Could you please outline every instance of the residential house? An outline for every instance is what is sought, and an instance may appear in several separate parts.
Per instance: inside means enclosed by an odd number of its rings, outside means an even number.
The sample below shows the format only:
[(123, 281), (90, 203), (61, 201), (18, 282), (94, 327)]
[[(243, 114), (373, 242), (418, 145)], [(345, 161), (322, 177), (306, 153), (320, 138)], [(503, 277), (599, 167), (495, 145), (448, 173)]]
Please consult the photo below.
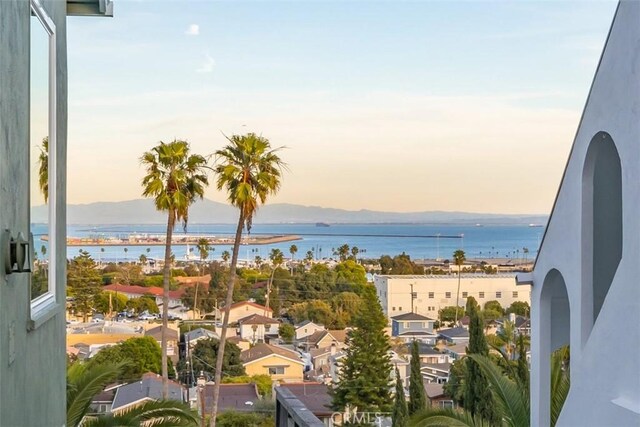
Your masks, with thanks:
[[(231, 305), (230, 308), (229, 320), (229, 324), (237, 323), (239, 319), (245, 318), (250, 315), (255, 314), (261, 315), (267, 317), (273, 317), (272, 309), (250, 301), (243, 301)], [(224, 313), (224, 307), (222, 310)]]
[(450, 409), (455, 408), (455, 404), (451, 398), (444, 393), (444, 388), (442, 383), (423, 381), (424, 386), (428, 403), (431, 407), (439, 409)]
[[(167, 355), (172, 361), (175, 365), (179, 358), (178, 343), (179, 345), (179, 331), (171, 327), (167, 328)], [(152, 328), (145, 331), (145, 336), (152, 336), (161, 346), (162, 336), (162, 326), (159, 326)]]
[(410, 378), (410, 362), (393, 351), (389, 352), (390, 357), (390, 361), (392, 368), (390, 374), (390, 382), (396, 381), (395, 368), (399, 370), (400, 378), (405, 388), (409, 388)]
[(442, 351), (449, 357), (449, 361), (453, 361), (458, 360), (466, 356), (467, 347), (469, 342), (462, 342), (448, 345), (442, 347)]
[[(154, 373), (148, 373), (143, 375), (141, 380), (117, 388), (112, 405), (111, 412), (115, 414), (119, 414), (131, 408), (149, 401), (162, 400), (162, 377)], [(169, 383), (169, 392), (168, 399), (186, 403), (186, 389), (180, 384), (171, 380)]]
[[(261, 400), (256, 386), (253, 382), (246, 384), (220, 384), (218, 403), (218, 410), (220, 413), (228, 411), (241, 412), (251, 412), (255, 410), (255, 405)], [(214, 383), (207, 383), (202, 389), (197, 392), (197, 405), (199, 414), (202, 415), (202, 403), (201, 399), (204, 398), (204, 408), (205, 414), (210, 414), (212, 410)]]
[[(65, 395), (66, 389), (65, 317), (66, 276), (66, 182), (67, 158), (74, 156), (73, 151), (67, 149), (68, 88), (67, 31), (67, 16), (113, 16), (111, 0), (61, 0), (55, 1), (0, 1), (0, 153), (0, 202), (1, 258), (8, 262), (0, 271), (0, 369), (0, 426), (60, 426), (66, 423)], [(29, 292), (34, 275), (28, 267), (34, 250), (39, 250), (40, 245), (46, 245), (48, 261), (46, 265), (48, 272), (37, 295)], [(47, 182), (49, 190), (47, 203), (42, 197), (37, 183), (37, 157), (43, 137), (48, 137), (49, 164)], [(38, 225), (40, 230), (47, 230), (48, 241), (30, 225), (46, 221), (45, 227)], [(86, 40), (90, 49), (98, 49), (96, 40)], [(82, 62), (83, 53), (78, 50), (77, 59)], [(38, 205), (39, 213), (29, 208)], [(31, 231), (34, 239), (29, 245)], [(82, 25), (91, 26), (89, 20)]]
[(429, 363), (421, 364), (421, 371), (424, 381), (442, 384), (446, 383), (449, 379), (450, 363), (439, 363), (435, 364)]
[(278, 320), (258, 314), (252, 314), (237, 321), (237, 333), (241, 338), (249, 341), (253, 344), (260, 342), (266, 342), (268, 338), (277, 338), (279, 334), (279, 327), (280, 323)]
[(320, 330), (304, 338), (304, 340), (299, 344), (304, 348), (308, 350), (315, 348), (324, 348), (328, 347), (334, 343), (340, 348), (344, 347), (346, 339), (347, 330)]
[(404, 342), (419, 341), (429, 344), (435, 344), (436, 342), (437, 335), (434, 331), (434, 326), (435, 320), (425, 316), (415, 313), (410, 312), (404, 314), (398, 315), (391, 318), (392, 322), (392, 330), (391, 335), (404, 341)]
[(111, 413), (112, 409), (112, 405), (115, 397), (116, 392), (118, 388), (125, 384), (111, 384), (106, 387), (103, 391), (99, 393), (94, 396), (91, 402), (90, 407), (88, 414), (95, 414), (99, 415)]
[(499, 319), (496, 319), (495, 321), (497, 325), (497, 332), (501, 331), (506, 321), (509, 321), (513, 323), (516, 329), (517, 335), (522, 335), (529, 336), (531, 333), (531, 322), (529, 318), (523, 316), (517, 315), (514, 313), (510, 313), (509, 315)]
[(326, 329), (323, 325), (317, 324), (309, 320), (306, 320), (296, 325), (295, 326), (295, 339), (298, 341), (303, 339), (311, 335), (316, 332), (325, 330)]
[(231, 337), (227, 338), (227, 342), (233, 343), (239, 347), (241, 351), (248, 350), (251, 346), (251, 342), (247, 340), (242, 339), (240, 336), (233, 336), (235, 337)]
[(282, 389), (286, 389), (294, 396), (314, 415), (327, 427), (332, 426), (332, 417), (334, 412), (331, 408), (332, 399), (329, 393), (329, 388), (326, 384), (310, 382), (296, 384), (294, 383), (283, 384), (277, 388)]
[(202, 328), (198, 328), (188, 332), (184, 334), (184, 341), (186, 345), (185, 349), (191, 349), (200, 341), (206, 339), (218, 339), (220, 338), (218, 334), (208, 329)]
[(241, 352), (240, 358), (243, 363), (246, 372), (248, 376), (263, 374), (270, 375), (272, 379), (279, 381), (302, 381), (305, 363), (301, 359), (298, 353), (280, 347), (264, 343), (260, 343), (247, 350)]
[[(555, 426), (640, 426), (640, 359), (636, 350), (640, 348), (640, 262), (640, 154), (640, 81), (637, 77), (640, 46), (640, 1), (619, 1), (578, 127), (570, 154), (532, 273), (518, 274), (518, 283), (532, 288), (531, 332), (531, 426), (549, 425), (551, 398), (551, 353), (561, 347), (570, 346), (570, 389)], [(631, 351), (612, 352), (612, 345), (622, 345)]]
[[(148, 287), (132, 285), (111, 284), (103, 287), (103, 290), (125, 295), (128, 298), (138, 298), (144, 296), (149, 296), (154, 298), (157, 305), (161, 307), (163, 303), (163, 299), (164, 291), (162, 287)], [(181, 289), (169, 291), (168, 295), (169, 297), (169, 309), (175, 310), (183, 307), (181, 299), (185, 292), (185, 288), (179, 288)]]
[[(418, 352), (421, 363), (446, 363), (450, 362), (449, 356), (431, 345), (422, 342), (418, 342)], [(411, 354), (412, 348), (413, 343), (406, 343), (406, 354)]]
[(315, 370), (323, 366), (328, 366), (330, 356), (335, 354), (338, 348), (337, 342), (333, 342), (330, 346), (317, 349), (311, 349), (309, 353), (311, 358), (312, 365)]
[(459, 326), (449, 329), (445, 329), (438, 331), (439, 338), (449, 343), (463, 343), (469, 341), (469, 331), (463, 327)]

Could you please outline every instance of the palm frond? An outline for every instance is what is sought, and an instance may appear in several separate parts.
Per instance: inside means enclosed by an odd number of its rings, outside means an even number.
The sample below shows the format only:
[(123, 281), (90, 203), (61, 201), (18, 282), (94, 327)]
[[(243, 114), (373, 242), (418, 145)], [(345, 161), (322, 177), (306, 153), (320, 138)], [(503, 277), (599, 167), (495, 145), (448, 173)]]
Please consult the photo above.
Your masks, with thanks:
[(88, 370), (86, 365), (78, 363), (71, 366), (68, 372), (67, 403), (67, 425), (71, 427), (78, 426), (82, 420), (88, 409), (94, 396), (105, 388), (110, 383), (116, 379), (122, 368), (122, 364), (106, 364), (92, 367)]
[(409, 419), (408, 426), (411, 427), (491, 427), (489, 423), (477, 417), (472, 417), (469, 413), (461, 411), (457, 411), (449, 409), (427, 409), (427, 410), (417, 413)]
[(138, 427), (142, 425), (146, 427), (168, 427), (191, 426), (197, 425), (197, 418), (187, 405), (176, 401), (168, 400), (161, 400), (159, 401), (150, 401), (138, 406), (133, 407), (123, 413), (116, 415), (110, 415), (94, 417), (83, 423), (83, 427), (109, 427), (113, 426), (132, 427)]
[(553, 352), (551, 358), (551, 409), (551, 427), (555, 426), (556, 422), (559, 417), (570, 388), (569, 361), (569, 346), (564, 346)]
[(521, 390), (516, 382), (510, 379), (502, 373), (500, 369), (488, 357), (478, 354), (471, 354), (467, 356), (477, 363), (490, 385), (491, 390), (496, 402), (499, 406), (502, 417), (508, 426), (520, 427), (529, 425), (529, 403), (523, 390)]

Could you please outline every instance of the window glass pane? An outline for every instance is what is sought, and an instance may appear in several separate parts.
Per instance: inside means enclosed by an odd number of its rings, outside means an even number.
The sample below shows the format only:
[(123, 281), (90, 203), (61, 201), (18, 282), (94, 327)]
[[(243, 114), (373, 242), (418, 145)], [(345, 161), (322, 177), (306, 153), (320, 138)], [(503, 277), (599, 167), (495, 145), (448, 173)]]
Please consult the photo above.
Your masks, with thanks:
[(32, 254), (34, 261), (34, 269), (31, 279), (31, 300), (36, 298), (49, 291), (49, 217), (48, 194), (48, 172), (49, 112), (49, 34), (38, 17), (33, 13), (31, 17), (30, 72), (30, 139), (29, 143), (30, 189), (30, 230), (33, 235), (33, 243)]

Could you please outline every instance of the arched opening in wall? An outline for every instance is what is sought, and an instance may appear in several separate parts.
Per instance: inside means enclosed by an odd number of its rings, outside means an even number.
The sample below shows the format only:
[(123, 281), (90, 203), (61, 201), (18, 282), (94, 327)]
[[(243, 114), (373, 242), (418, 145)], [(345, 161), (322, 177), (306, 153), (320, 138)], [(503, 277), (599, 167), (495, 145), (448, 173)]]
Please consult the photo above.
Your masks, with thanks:
[(582, 197), (583, 269), (583, 302), (584, 306), (583, 345), (586, 340), (599, 314), (622, 257), (622, 178), (620, 157), (611, 136), (605, 132), (599, 132), (592, 138), (587, 153), (583, 173)]
[(570, 305), (566, 285), (563, 277), (558, 270), (552, 268), (546, 276), (542, 288), (539, 308), (541, 313), (540, 336), (540, 370), (539, 374), (540, 382), (540, 387), (538, 399), (540, 412), (537, 420), (549, 420), (549, 423), (543, 421), (543, 425), (549, 425), (554, 426), (562, 408), (569, 389), (570, 371), (569, 367), (570, 319)]

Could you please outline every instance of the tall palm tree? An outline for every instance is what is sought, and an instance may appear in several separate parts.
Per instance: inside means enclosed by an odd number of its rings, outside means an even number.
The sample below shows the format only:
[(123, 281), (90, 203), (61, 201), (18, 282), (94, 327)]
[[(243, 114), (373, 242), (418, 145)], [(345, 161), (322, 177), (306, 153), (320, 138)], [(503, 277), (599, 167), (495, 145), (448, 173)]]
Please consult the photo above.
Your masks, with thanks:
[(118, 415), (88, 416), (87, 413), (94, 396), (102, 391), (106, 386), (115, 381), (122, 372), (123, 364), (88, 365), (81, 363), (74, 363), (69, 368), (67, 374), (67, 426), (71, 427), (126, 426), (139, 426), (143, 425), (164, 426), (172, 426), (195, 425), (197, 421), (194, 415), (189, 411), (188, 406), (179, 402), (171, 400), (147, 402)]
[(49, 202), (48, 201), (48, 153), (49, 149), (48, 144), (48, 136), (43, 138), (41, 147), (39, 147), (40, 153), (38, 159), (38, 167), (39, 165), (38, 174), (38, 182), (40, 190), (44, 198), (45, 203)]
[(272, 270), (271, 274), (270, 279), (267, 286), (266, 301), (265, 316), (268, 314), (266, 313), (270, 307), (270, 298), (271, 288), (273, 284), (274, 275), (276, 270), (283, 264), (284, 260), (284, 253), (279, 249), (275, 248), (270, 251), (269, 257), (272, 264)]
[(458, 268), (458, 282), (456, 298), (456, 302), (455, 319), (454, 324), (457, 324), (458, 316), (459, 299), (460, 289), (460, 285), (462, 265), (463, 265), (466, 259), (465, 252), (459, 249), (453, 252), (453, 257), (454, 263)]
[(289, 251), (291, 254), (291, 274), (293, 274), (293, 263), (294, 257), (298, 250), (297, 246), (294, 244), (290, 246)]
[(208, 180), (206, 172), (207, 162), (203, 156), (195, 154), (190, 154), (189, 145), (186, 141), (175, 140), (169, 143), (162, 142), (143, 154), (140, 160), (147, 173), (142, 182), (143, 190), (143, 196), (153, 198), (157, 210), (167, 212), (168, 216), (165, 247), (165, 256), (163, 280), (163, 305), (161, 338), (162, 358), (163, 397), (168, 397), (167, 339), (169, 294), (169, 288), (171, 269), (171, 254), (172, 233), (177, 221), (181, 221), (185, 230), (187, 226), (189, 206), (203, 197), (204, 189), (208, 184)]
[(250, 233), (253, 218), (260, 204), (264, 204), (269, 195), (276, 193), (280, 188), (282, 170), (285, 166), (278, 154), (279, 149), (273, 149), (267, 139), (252, 133), (245, 135), (234, 135), (227, 138), (229, 143), (222, 149), (216, 152), (217, 162), (214, 170), (217, 176), (217, 189), (226, 189), (229, 202), (239, 210), (239, 216), (233, 249), (222, 328), (220, 336), (219, 350), (217, 354), (212, 407), (211, 427), (215, 427), (217, 413), (219, 390), (226, 338), (230, 312), (230, 307), (233, 302), (233, 290), (236, 277), (236, 269), (239, 247), (241, 242), (242, 232), (245, 227)]

